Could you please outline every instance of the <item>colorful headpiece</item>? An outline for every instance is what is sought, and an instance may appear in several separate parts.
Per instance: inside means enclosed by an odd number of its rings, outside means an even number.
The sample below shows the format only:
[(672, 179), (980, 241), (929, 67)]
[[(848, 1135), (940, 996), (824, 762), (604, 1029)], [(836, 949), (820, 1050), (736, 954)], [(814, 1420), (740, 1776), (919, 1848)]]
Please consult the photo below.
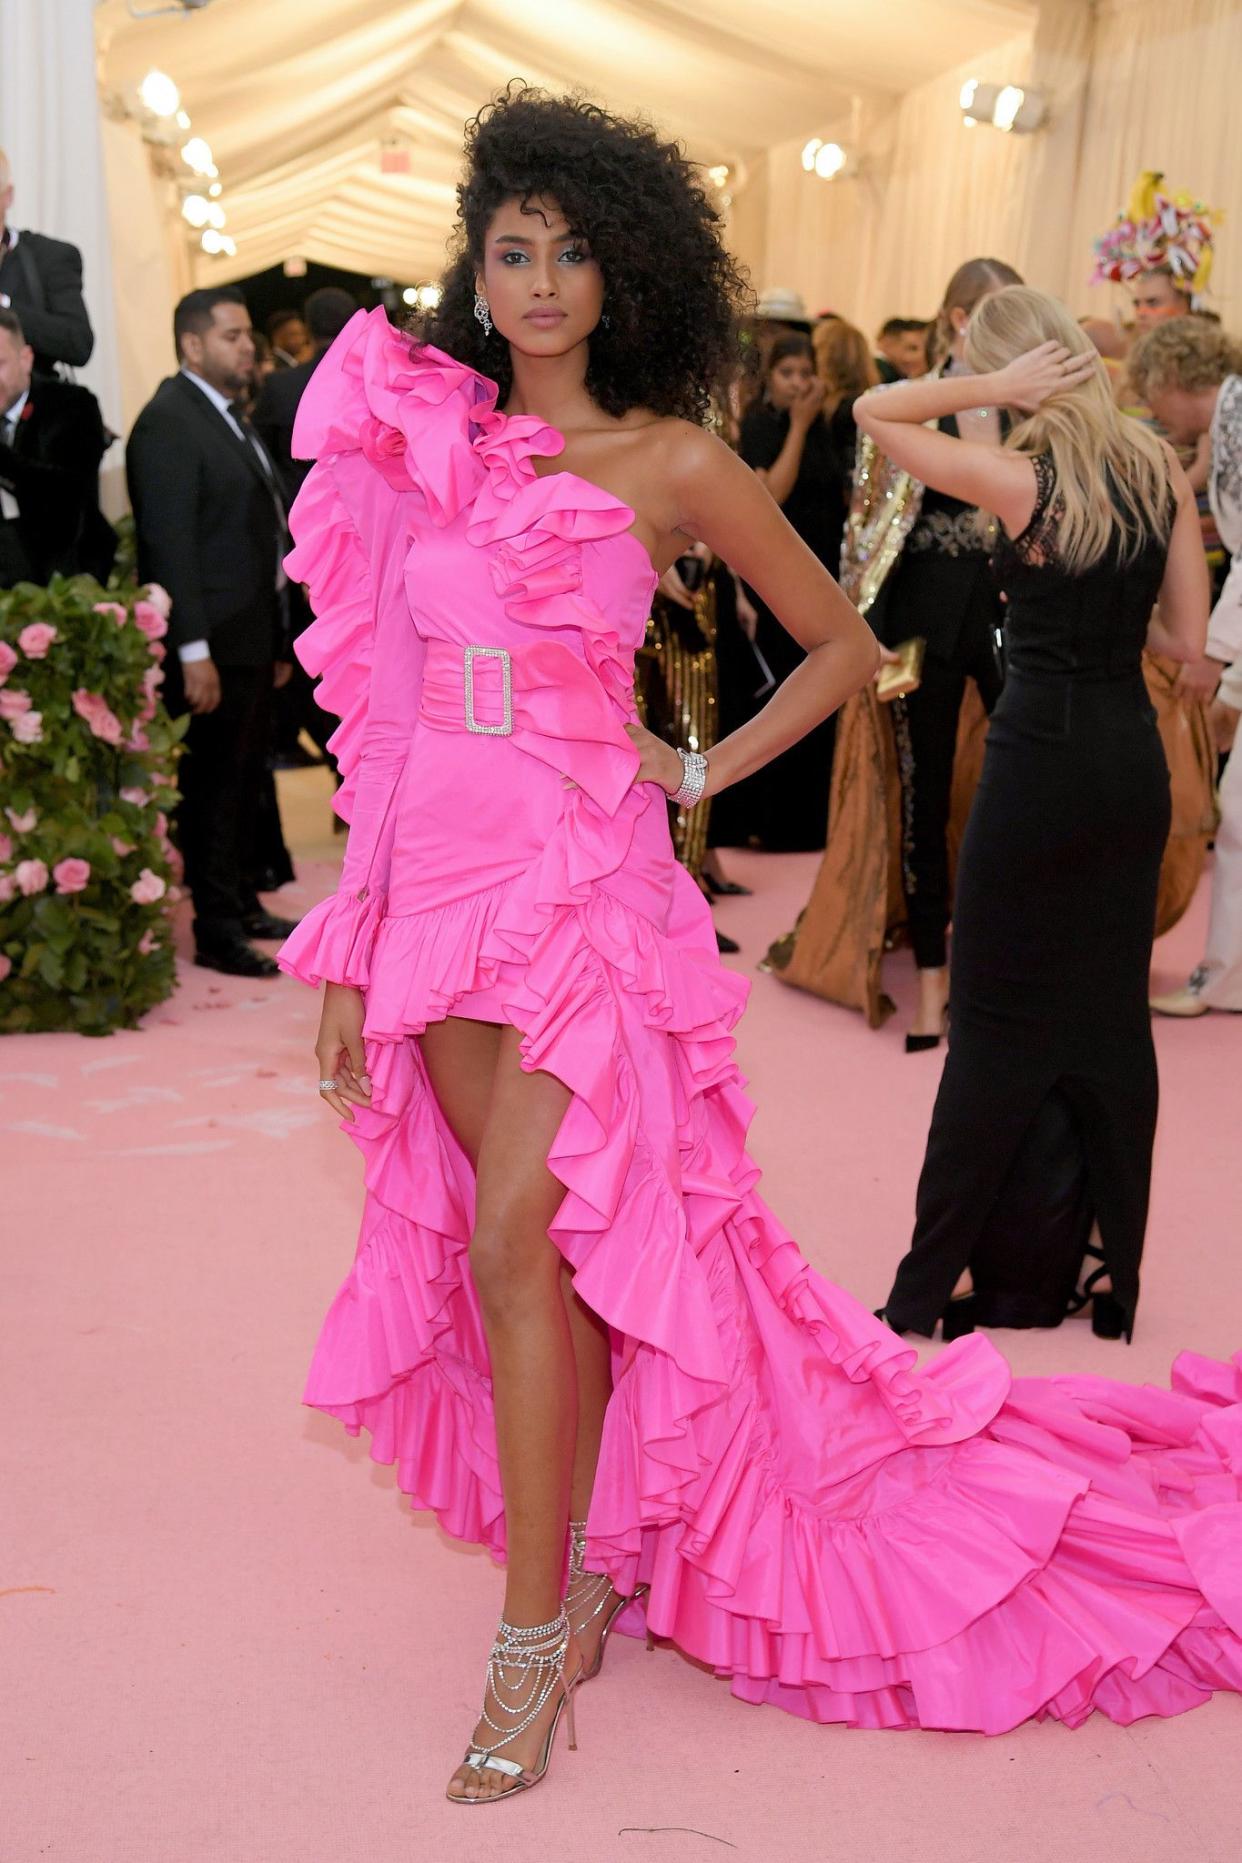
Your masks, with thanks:
[(1162, 172), (1145, 170), (1136, 181), (1127, 207), (1111, 228), (1094, 242), (1095, 264), (1090, 283), (1129, 283), (1142, 274), (1161, 270), (1169, 272), (1181, 289), (1195, 296), (1207, 288), (1213, 257), (1213, 226), (1221, 216), (1184, 190), (1174, 195), (1161, 190)]

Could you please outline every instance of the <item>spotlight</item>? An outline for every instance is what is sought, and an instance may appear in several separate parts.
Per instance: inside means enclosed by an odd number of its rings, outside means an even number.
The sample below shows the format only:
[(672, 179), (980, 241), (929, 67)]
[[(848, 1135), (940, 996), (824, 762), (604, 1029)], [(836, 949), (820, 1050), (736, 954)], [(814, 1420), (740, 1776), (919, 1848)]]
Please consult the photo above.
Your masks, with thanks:
[(1042, 127), (1047, 118), (1047, 102), (1043, 93), (1012, 84), (998, 85), (971, 78), (961, 86), (958, 102), (963, 114), (963, 126), (972, 128), (985, 121), (1005, 133), (1030, 133)]
[(182, 159), (196, 174), (205, 176), (215, 172), (210, 145), (201, 137), (194, 137), (187, 141), (180, 150)]
[(442, 297), (442, 289), (439, 284), (432, 282), (420, 285), (416, 291), (416, 298), (419, 308), (426, 310), (433, 310), (439, 307)]
[(212, 204), (200, 194), (190, 194), (182, 203), (182, 215), (192, 227), (201, 228), (211, 224)]
[(829, 142), (821, 145), (814, 157), (814, 172), (822, 178), (829, 179), (840, 173), (846, 165), (847, 157), (843, 148), (837, 143)]
[(180, 107), (180, 92), (173, 79), (163, 72), (153, 68), (142, 81), (138, 91), (144, 106), (155, 117), (174, 118)]

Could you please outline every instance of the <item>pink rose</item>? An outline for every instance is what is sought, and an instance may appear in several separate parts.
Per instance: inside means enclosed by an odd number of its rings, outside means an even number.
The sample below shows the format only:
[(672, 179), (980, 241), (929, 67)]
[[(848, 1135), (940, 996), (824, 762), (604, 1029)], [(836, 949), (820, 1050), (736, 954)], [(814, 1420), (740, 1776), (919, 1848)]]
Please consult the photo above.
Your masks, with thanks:
[(79, 688), (73, 693), (72, 702), (74, 712), (87, 723), (93, 735), (104, 741), (118, 745), (123, 741), (123, 731), (120, 722), (101, 696), (90, 692), (83, 688)]
[(12, 841), (8, 836), (0, 833), (0, 862), (5, 862), (10, 859), (13, 851)]
[(93, 606), (93, 611), (101, 614), (110, 615), (118, 626), (123, 625), (128, 621), (128, 611), (123, 605), (113, 602), (101, 602)]
[(11, 972), (12, 968), (11, 960), (5, 954), (0, 954), (0, 981), (5, 980)]
[(143, 727), (141, 720), (136, 720), (129, 738), (125, 740), (125, 748), (134, 752), (141, 752), (150, 749), (150, 741)]
[(27, 744), (41, 742), (43, 738), (42, 721), (42, 714), (32, 710), (24, 713), (11, 721), (10, 727), (12, 734), (16, 741)]
[(44, 623), (32, 623), (23, 629), (18, 637), (18, 644), (23, 654), (30, 659), (42, 659), (46, 656), (51, 644), (59, 637), (57, 627)]
[(166, 619), (170, 616), (172, 609), (172, 600), (167, 590), (157, 583), (152, 583), (147, 586), (146, 598), (150, 605), (154, 608)]
[(154, 904), (162, 898), (167, 890), (165, 881), (150, 869), (145, 867), (140, 872), (139, 879), (132, 884), (129, 890), (131, 897), (135, 903), (142, 905)]
[(0, 641), (0, 685), (3, 685), (18, 662), (19, 657), (13, 648), (6, 642)]
[(122, 801), (138, 807), (145, 807), (150, 799), (147, 792), (140, 788), (132, 786), (120, 789), (119, 795)]
[(113, 850), (117, 856), (123, 858), (134, 851), (134, 845), (114, 836), (112, 840)]
[(151, 778), (153, 786), (166, 786), (171, 787), (175, 786), (175, 778), (162, 772), (153, 772)]
[(24, 896), (31, 896), (46, 889), (50, 873), (45, 863), (38, 859), (31, 859), (19, 863), (14, 871), (18, 889)]
[(10, 823), (16, 833), (21, 834), (32, 832), (37, 824), (38, 814), (34, 808), (29, 809), (20, 815), (11, 808), (6, 808), (5, 812)]
[(89, 861), (76, 857), (68, 857), (60, 861), (52, 870), (52, 876), (56, 883), (56, 889), (59, 894), (65, 895), (76, 894), (85, 889), (90, 880), (91, 868)]
[(6, 689), (0, 693), (0, 719), (10, 721), (31, 709), (32, 701), (28, 692), (20, 689)]
[(151, 641), (161, 640), (168, 633), (168, 622), (164, 614), (153, 604), (139, 599), (135, 605), (134, 614), (135, 626)]
[(160, 686), (163, 684), (165, 676), (163, 668), (158, 665), (153, 665), (147, 668), (143, 676), (143, 687), (149, 697), (153, 699)]
[(149, 955), (158, 948), (159, 941), (149, 927), (144, 933), (137, 946), (138, 954), (145, 956)]
[(154, 827), (157, 834), (162, 836), (167, 833), (168, 825), (166, 816), (163, 811), (157, 813)]
[(0, 904), (11, 902), (16, 890), (15, 877), (10, 873), (0, 874)]

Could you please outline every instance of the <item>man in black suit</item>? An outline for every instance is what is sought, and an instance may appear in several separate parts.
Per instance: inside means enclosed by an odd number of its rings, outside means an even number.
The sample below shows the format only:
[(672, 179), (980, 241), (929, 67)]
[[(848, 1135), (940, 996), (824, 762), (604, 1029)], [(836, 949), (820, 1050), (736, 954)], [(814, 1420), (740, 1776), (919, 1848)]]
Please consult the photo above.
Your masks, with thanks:
[(254, 412), (253, 421), (267, 450), (277, 465), (289, 503), (295, 498), (313, 462), (293, 459), (291, 447), (294, 426), (301, 397), (321, 359), (359, 308), (351, 293), (337, 287), (325, 287), (309, 295), (304, 308), (305, 321), (314, 348), (308, 361), (275, 370), (265, 382)]
[(34, 358), (18, 317), (11, 309), (0, 309), (0, 589), (24, 580), (46, 585), (54, 573), (92, 575), (105, 582), (116, 553), (116, 535), (99, 510), (98, 469), (109, 442), (96, 398), (84, 387), (47, 377), (33, 377)]
[(13, 226), (8, 219), (15, 194), (8, 159), (0, 149), (0, 309), (15, 310), (35, 354), (35, 369), (38, 374), (51, 374), (58, 362), (78, 368), (90, 360), (95, 338), (83, 298), (82, 260), (79, 250), (71, 244)]
[(127, 474), (137, 533), (139, 576), (163, 584), (172, 598), (165, 696), (170, 712), (191, 711), (187, 750), (179, 775), (183, 797), (178, 813), (180, 840), (195, 909), (196, 963), (232, 974), (264, 978), (278, 974), (276, 964), (247, 940), (288, 936), (294, 924), (264, 912), (246, 876), (255, 868), (251, 843), (264, 767), (271, 695), (275, 678), (287, 676), (283, 557), (289, 546), (284, 504), (274, 467), (239, 405), (255, 359), (251, 323), (242, 293), (230, 286), (191, 291), (176, 307), (173, 330), (181, 371), (164, 381), (138, 417), (127, 447)]

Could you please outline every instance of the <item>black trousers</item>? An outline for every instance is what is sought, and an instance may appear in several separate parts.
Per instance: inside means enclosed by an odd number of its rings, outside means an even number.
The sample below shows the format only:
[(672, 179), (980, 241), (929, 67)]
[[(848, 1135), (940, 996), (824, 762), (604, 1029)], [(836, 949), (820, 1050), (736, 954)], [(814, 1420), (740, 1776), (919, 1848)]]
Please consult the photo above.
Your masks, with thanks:
[(1114, 678), (1035, 678), (1011, 671), (990, 730), (983, 771), (964, 842), (958, 879), (949, 1043), (919, 1185), (914, 1236), (885, 1305), (891, 1325), (931, 1334), (962, 1271), (983, 1255), (986, 1286), (1007, 1298), (1007, 1324), (1024, 1324), (1019, 1294), (1046, 1325), (1076, 1268), (1072, 1237), (1084, 1238), (1074, 1185), (1081, 1165), (1115, 1295), (1131, 1320), (1137, 1303), (1158, 1103), (1158, 1077), (1146, 994), (1159, 879), (1170, 820), (1169, 775), (1141, 671)]
[[(968, 678), (975, 682), (986, 711), (992, 712), (1003, 683), (994, 638), (1000, 607), (988, 581), (976, 574), (962, 591), (966, 606), (948, 650), (937, 643), (935, 628), (927, 626), (928, 645), (920, 686), (902, 701), (909, 734), (909, 759), (897, 758), (902, 771), (905, 854), (903, 872), (909, 932), (918, 968), (941, 968), (947, 963), (947, 930), (952, 913), (947, 835), (960, 710)], [(917, 615), (911, 615), (903, 638), (922, 631)]]
[[(250, 877), (257, 869), (256, 835), (260, 818), (260, 800), (265, 780), (273, 674), (271, 662), (256, 666), (218, 666), (222, 700), (215, 711), (192, 716), (177, 777), (182, 794), (176, 817), (178, 839), (185, 864), (185, 879), (193, 899), (195, 939), (200, 948), (242, 934), (242, 918), (259, 907)], [(180, 663), (169, 653), (165, 701), (174, 716), (186, 709)]]

